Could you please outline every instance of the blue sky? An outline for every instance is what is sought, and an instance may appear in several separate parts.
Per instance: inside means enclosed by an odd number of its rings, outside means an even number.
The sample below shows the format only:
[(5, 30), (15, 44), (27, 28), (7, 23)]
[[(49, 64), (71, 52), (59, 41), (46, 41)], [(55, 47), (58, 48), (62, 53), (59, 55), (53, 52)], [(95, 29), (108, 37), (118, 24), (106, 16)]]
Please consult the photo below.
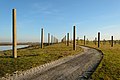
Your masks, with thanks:
[(75, 25), (77, 30), (77, 36), (81, 38), (83, 38), (84, 35), (86, 35), (88, 39), (92, 40), (93, 38), (97, 36), (97, 32), (100, 31), (102, 36), (101, 39), (110, 39), (110, 36), (114, 36), (115, 39), (120, 39), (120, 0), (0, 0), (0, 41), (4, 42), (5, 41), (12, 41), (12, 17), (11, 13), (13, 8), (16, 8), (17, 12), (17, 39), (20, 43), (21, 40), (22, 42), (25, 41), (29, 42), (33, 41), (35, 42), (39, 42), (40, 38), (40, 29), (43, 28), (44, 28), (45, 37), (45, 41), (47, 41), (47, 34), (50, 33), (53, 35), (58, 36), (56, 37), (60, 40), (65, 34), (69, 32), (71, 35), (71, 39), (72, 37), (72, 31), (73, 25)]

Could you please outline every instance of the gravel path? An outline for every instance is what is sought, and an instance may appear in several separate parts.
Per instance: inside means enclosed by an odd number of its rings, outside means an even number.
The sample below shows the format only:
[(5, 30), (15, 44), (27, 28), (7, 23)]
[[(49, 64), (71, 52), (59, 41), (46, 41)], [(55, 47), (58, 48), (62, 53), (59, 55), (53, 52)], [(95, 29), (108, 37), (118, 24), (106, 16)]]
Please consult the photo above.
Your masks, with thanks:
[(92, 74), (100, 62), (103, 56), (101, 52), (95, 49), (85, 47), (81, 46), (84, 50), (85, 51), (80, 54), (74, 56), (70, 56), (56, 61), (46, 65), (43, 67), (39, 67), (32, 69), (30, 70), (32, 71), (25, 72), (25, 73), (21, 75), (17, 75), (17, 77), (12, 77), (11, 80), (13, 79), (14, 80), (86, 80), (90, 79), (91, 74)]

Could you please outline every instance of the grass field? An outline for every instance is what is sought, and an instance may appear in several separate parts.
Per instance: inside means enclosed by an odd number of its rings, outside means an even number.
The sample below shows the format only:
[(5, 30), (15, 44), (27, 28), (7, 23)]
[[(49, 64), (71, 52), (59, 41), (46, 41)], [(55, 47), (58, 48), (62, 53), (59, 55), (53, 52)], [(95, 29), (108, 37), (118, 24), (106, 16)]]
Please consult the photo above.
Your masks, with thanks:
[(28, 47), (30, 48), (22, 49), (18, 50), (18, 58), (16, 59), (14, 59), (10, 56), (12, 56), (12, 52), (10, 51), (3, 51), (5, 52), (1, 51), (0, 54), (0, 77), (4, 76), (7, 73), (11, 74), (12, 73), (16, 71), (20, 71), (29, 69), (33, 67), (34, 67), (50, 62), (66, 56), (71, 55), (77, 54), (83, 50), (77, 46), (77, 50), (75, 51), (72, 50), (72, 45), (69, 46), (69, 47), (62, 43), (58, 44), (56, 44), (49, 46), (44, 47), (44, 49), (42, 49), (38, 46)]
[(88, 42), (90, 43), (86, 45), (92, 47), (99, 49), (103, 52), (104, 56), (102, 61), (97, 69), (92, 76), (93, 80), (120, 80), (120, 45), (118, 44), (114, 45), (114, 47), (111, 47), (109, 43), (107, 42), (104, 46), (102, 42), (100, 48), (97, 48), (97, 44), (96, 46), (93, 42)]

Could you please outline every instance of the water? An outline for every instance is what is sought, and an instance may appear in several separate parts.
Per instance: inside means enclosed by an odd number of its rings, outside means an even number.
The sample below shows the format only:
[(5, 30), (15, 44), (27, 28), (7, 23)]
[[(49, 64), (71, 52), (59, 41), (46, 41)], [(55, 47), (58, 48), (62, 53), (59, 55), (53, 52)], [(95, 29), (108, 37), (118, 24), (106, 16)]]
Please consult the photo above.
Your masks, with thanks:
[[(0, 46), (0, 51), (7, 50), (11, 50), (12, 48), (11, 44), (10, 46)], [(28, 47), (30, 45), (18, 45), (17, 48), (21, 48)]]

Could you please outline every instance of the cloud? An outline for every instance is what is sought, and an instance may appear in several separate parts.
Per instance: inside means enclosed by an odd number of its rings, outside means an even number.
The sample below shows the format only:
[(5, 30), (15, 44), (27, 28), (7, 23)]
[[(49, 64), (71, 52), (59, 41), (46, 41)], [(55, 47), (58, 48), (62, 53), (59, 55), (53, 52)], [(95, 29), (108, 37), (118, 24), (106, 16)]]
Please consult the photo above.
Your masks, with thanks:
[(32, 5), (32, 9), (34, 12), (35, 13), (50, 14), (54, 14), (58, 12), (58, 10), (54, 9), (52, 4), (50, 4), (50, 3), (45, 5), (43, 2), (43, 4), (41, 3), (33, 3)]

